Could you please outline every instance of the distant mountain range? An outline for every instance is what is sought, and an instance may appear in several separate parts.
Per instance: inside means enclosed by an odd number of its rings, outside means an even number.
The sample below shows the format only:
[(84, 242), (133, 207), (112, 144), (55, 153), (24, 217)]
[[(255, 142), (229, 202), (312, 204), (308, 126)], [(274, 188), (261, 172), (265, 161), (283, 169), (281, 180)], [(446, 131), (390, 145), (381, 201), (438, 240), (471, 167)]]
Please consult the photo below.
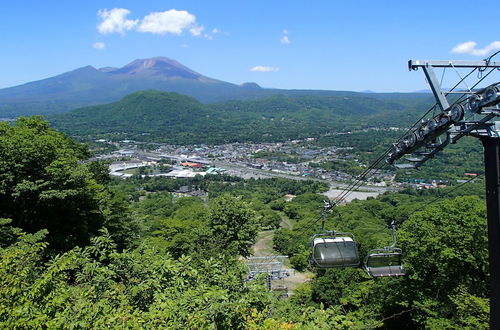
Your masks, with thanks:
[(156, 57), (147, 59), (138, 59), (120, 68), (108, 67), (97, 69), (91, 66), (87, 66), (53, 77), (8, 88), (0, 89), (0, 117), (15, 117), (22, 115), (63, 113), (80, 107), (116, 101), (131, 93), (142, 90), (154, 90), (175, 92), (193, 97), (204, 103), (210, 103), (228, 100), (245, 100), (280, 94), (293, 96), (297, 95), (336, 96), (359, 94), (352, 92), (312, 90), (291, 90), (269, 89), (262, 88), (255, 83), (247, 83), (238, 85), (207, 77), (188, 68), (176, 61), (165, 57)]

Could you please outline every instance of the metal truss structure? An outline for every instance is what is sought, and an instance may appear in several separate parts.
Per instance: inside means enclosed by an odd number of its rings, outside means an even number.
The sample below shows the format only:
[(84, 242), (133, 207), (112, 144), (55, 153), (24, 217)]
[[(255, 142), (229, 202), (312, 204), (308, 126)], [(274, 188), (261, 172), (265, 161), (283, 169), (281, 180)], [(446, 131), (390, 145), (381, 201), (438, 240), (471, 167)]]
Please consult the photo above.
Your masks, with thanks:
[[(393, 146), (386, 159), (387, 163), (391, 164), (406, 155), (413, 155), (407, 158), (410, 164), (396, 164), (397, 168), (417, 168), (433, 157), (451, 143), (455, 143), (462, 137), (468, 135), (480, 137), (499, 137), (499, 132), (492, 120), (500, 115), (500, 110), (498, 106), (500, 102), (500, 84), (496, 83), (480, 89), (468, 89), (457, 92), (444, 92), (436, 76), (434, 68), (451, 68), (455, 69), (468, 68), (481, 72), (488, 69), (493, 70), (500, 68), (500, 62), (492, 62), (487, 60), (479, 61), (432, 61), (410, 60), (408, 66), (410, 70), (422, 69), (433, 93), (440, 110), (436, 115), (425, 119), (416, 127), (411, 130), (407, 136)], [(466, 115), (483, 116), (476, 120), (463, 120)]]
[(249, 274), (247, 278), (247, 281), (253, 280), (257, 274), (266, 274), (268, 275), (266, 283), (267, 283), (269, 290), (273, 290), (272, 284), (272, 280), (281, 280), (285, 278), (290, 276), (289, 270), (284, 266), (284, 262), (288, 260), (288, 256), (265, 256), (261, 257), (250, 257), (246, 262), (247, 266), (249, 270)]
[[(417, 168), (433, 157), (451, 143), (455, 143), (464, 136), (472, 136), (480, 139), (484, 148), (488, 229), (488, 238), (490, 273), (490, 329), (500, 329), (500, 133), (500, 122), (493, 121), (500, 116), (500, 81), (484, 87), (477, 87), (482, 80), (483, 73), (487, 71), (486, 75), (500, 69), (500, 62), (492, 62), (490, 57), (481, 61), (433, 61), (411, 60), (407, 64), (410, 70), (422, 69), (436, 100), (436, 105), (439, 109), (438, 113), (429, 118), (423, 119), (420, 124), (412, 128), (404, 138), (393, 145), (392, 150), (387, 154), (386, 162), (391, 164), (405, 156), (412, 155), (406, 159), (411, 163), (394, 165), (400, 168)], [(435, 68), (471, 69), (470, 73), (466, 77), (476, 70), (481, 76), (478, 83), (457, 92), (444, 92), (434, 72)], [(466, 79), (458, 74), (461, 79), (457, 86)]]

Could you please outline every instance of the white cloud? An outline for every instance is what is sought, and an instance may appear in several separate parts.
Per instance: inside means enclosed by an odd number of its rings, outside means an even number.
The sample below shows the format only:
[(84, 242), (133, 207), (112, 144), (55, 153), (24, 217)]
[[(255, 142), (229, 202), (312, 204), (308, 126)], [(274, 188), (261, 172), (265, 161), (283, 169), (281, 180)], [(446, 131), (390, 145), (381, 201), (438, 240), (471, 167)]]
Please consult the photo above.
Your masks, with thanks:
[(105, 43), (101, 42), (95, 42), (92, 46), (94, 49), (101, 50), (105, 49), (106, 46)]
[(114, 8), (110, 10), (105, 9), (99, 10), (97, 14), (103, 21), (97, 26), (99, 33), (104, 34), (118, 33), (124, 35), (126, 30), (127, 31), (132, 29), (138, 24), (138, 20), (132, 20), (126, 19), (126, 16), (130, 14), (130, 12), (128, 9), (120, 8)]
[(280, 43), (283, 44), (290, 44), (291, 42), (288, 36), (289, 32), (287, 29), (285, 29), (282, 31), (283, 35), (280, 39)]
[(174, 9), (162, 12), (154, 12), (144, 17), (138, 27), (138, 32), (148, 32), (156, 34), (164, 34), (168, 33), (172, 34), (179, 35), (186, 29), (193, 27), (196, 20), (196, 17), (188, 12), (183, 10), (179, 11)]
[(216, 35), (221, 33), (222, 32), (221, 30), (217, 28), (213, 28), (210, 32), (204, 33), (203, 37), (209, 40), (213, 40), (215, 36)]
[(104, 9), (98, 11), (98, 15), (102, 21), (97, 25), (98, 31), (102, 34), (118, 33), (124, 35), (126, 31), (133, 30), (137, 32), (150, 33), (163, 35), (166, 34), (180, 35), (187, 30), (192, 36), (201, 37), (211, 40), (215, 34), (220, 33), (219, 29), (215, 28), (208, 32), (204, 33), (205, 29), (203, 25), (197, 24), (195, 16), (187, 11), (172, 9), (161, 12), (153, 12), (140, 19), (131, 20), (126, 18), (130, 13), (129, 9), (119, 8), (115, 8), (110, 10)]
[(202, 26), (194, 26), (190, 29), (190, 33), (194, 36), (200, 36), (204, 29), (204, 27)]
[(290, 41), (287, 35), (284, 35), (280, 40), (281, 44), (290, 44)]
[(250, 69), (250, 71), (257, 72), (274, 72), (279, 71), (279, 68), (275, 67), (267, 66), (255, 66)]
[(451, 53), (462, 54), (467, 54), (477, 56), (483, 56), (491, 52), (491, 51), (500, 49), (500, 41), (495, 41), (491, 43), (485, 47), (481, 49), (476, 49), (477, 43), (473, 41), (469, 41), (456, 45), (451, 51)]
[(187, 44), (181, 44), (180, 47), (183, 48), (187, 48), (190, 46)]

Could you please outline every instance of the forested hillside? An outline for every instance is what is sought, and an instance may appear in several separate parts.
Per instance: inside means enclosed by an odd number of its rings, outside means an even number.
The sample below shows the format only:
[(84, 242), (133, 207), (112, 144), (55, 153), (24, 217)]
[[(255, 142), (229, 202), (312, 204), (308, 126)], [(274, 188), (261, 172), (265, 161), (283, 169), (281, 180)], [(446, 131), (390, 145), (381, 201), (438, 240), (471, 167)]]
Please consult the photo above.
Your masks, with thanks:
[[(110, 180), (104, 164), (86, 161), (89, 155), (87, 147), (50, 128), (46, 122), (38, 118), (23, 118), (14, 124), (0, 123), (0, 316), (0, 328), (119, 328), (318, 329), (388, 328), (484, 329), (488, 327), (488, 270), (485, 207), (482, 184), (478, 183), (455, 189), (418, 192), (409, 190), (336, 207), (326, 217), (328, 229), (354, 232), (363, 258), (370, 249), (388, 245), (392, 239), (387, 225), (394, 221), (398, 228), (398, 241), (404, 255), (405, 277), (372, 279), (360, 268), (317, 270), (307, 264), (308, 244), (312, 234), (318, 231), (324, 196), (319, 193), (327, 188), (319, 182), (278, 179), (245, 180), (219, 175), (180, 180), (168, 178), (144, 178), (136, 176), (126, 180)], [(249, 256), (258, 231), (264, 228), (278, 228), (283, 216), (291, 220), (292, 229), (278, 229), (274, 241), (275, 250), (291, 257), (290, 261), (296, 269), (310, 269), (315, 276), (298, 287), (290, 298), (280, 298), (280, 294), (267, 291), (263, 277), (246, 282), (247, 270), (240, 258)], [(184, 197), (174, 192), (184, 184), (208, 193), (203, 197)], [(292, 201), (285, 201), (285, 194), (297, 195)]]
[(404, 98), (380, 99), (354, 93), (348, 96), (294, 96), (278, 95), (252, 101), (233, 101), (208, 105), (204, 105), (192, 98), (178, 94), (150, 90), (130, 94), (118, 102), (79, 109), (62, 115), (49, 117), (50, 122), (57, 128), (71, 135), (86, 138), (99, 136), (114, 139), (133, 139), (139, 141), (151, 141), (175, 144), (187, 144), (200, 143), (219, 144), (231, 142), (272, 142), (310, 137), (317, 137), (335, 132), (370, 127), (388, 128), (392, 126), (406, 127), (420, 110), (431, 101), (427, 95), (411, 94)]

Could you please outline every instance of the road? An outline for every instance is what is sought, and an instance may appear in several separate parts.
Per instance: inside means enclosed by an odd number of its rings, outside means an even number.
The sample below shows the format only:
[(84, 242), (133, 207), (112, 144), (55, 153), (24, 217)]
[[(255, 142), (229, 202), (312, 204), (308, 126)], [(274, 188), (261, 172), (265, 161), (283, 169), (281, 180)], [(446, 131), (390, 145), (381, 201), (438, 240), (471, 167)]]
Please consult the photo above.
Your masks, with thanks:
[[(252, 168), (247, 167), (243, 165), (218, 161), (214, 161), (214, 166), (220, 167), (226, 169), (228, 174), (244, 178), (245, 179), (256, 178), (254, 179), (263, 178), (270, 178), (277, 177), (295, 180), (313, 180), (327, 183), (331, 188), (323, 194), (330, 198), (336, 198), (345, 188), (349, 187), (349, 184), (315, 178), (305, 177), (283, 173)], [(356, 191), (351, 193), (346, 200), (350, 201), (356, 198), (359, 199), (365, 199), (368, 197), (374, 197), (387, 191), (394, 191), (397, 189), (393, 187), (363, 186), (359, 186)]]

